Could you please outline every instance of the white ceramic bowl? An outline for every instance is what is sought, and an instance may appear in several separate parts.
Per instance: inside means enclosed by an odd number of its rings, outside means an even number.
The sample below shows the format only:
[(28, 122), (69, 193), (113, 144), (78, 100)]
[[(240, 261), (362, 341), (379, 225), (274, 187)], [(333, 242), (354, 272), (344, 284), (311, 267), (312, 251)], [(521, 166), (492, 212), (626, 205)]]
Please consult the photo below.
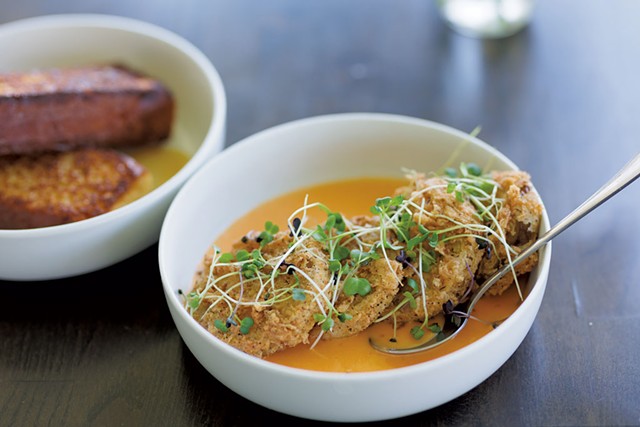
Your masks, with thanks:
[(226, 95), (219, 74), (205, 55), (185, 39), (169, 31), (151, 24), (122, 17), (99, 15), (52, 15), (21, 20), (0, 26), (0, 68), (2, 72), (114, 62), (122, 63), (162, 81), (173, 92), (176, 102), (176, 114), (169, 145), (191, 155), (189, 162), (167, 182), (143, 197), (128, 205), (100, 216), (70, 224), (27, 230), (0, 230), (0, 280), (38, 280), (62, 278), (97, 270), (125, 259), (157, 242), (162, 222), (171, 201), (180, 187), (204, 162), (224, 148), (226, 120)]
[[(232, 390), (256, 403), (280, 412), (309, 419), (339, 422), (375, 421), (405, 416), (432, 408), (460, 396), (482, 382), (499, 368), (519, 346), (532, 325), (544, 294), (550, 261), (551, 246), (542, 249), (539, 265), (530, 278), (531, 294), (503, 325), (472, 344), (439, 359), (403, 368), (365, 373), (326, 373), (286, 367), (247, 355), (215, 338), (196, 322), (183, 307), (178, 289), (188, 290), (198, 263), (213, 240), (239, 216), (267, 200), (300, 187), (338, 179), (363, 176), (402, 177), (402, 167), (428, 172), (438, 169), (448, 161), (474, 161), (483, 166), (491, 157), (494, 169), (516, 169), (516, 165), (490, 146), (464, 133), (436, 123), (402, 116), (354, 113), (316, 117), (288, 123), (263, 131), (233, 145), (210, 161), (183, 187), (172, 203), (164, 222), (159, 242), (159, 263), (167, 302), (176, 325), (186, 344), (203, 366), (216, 378)], [(545, 212), (542, 229), (548, 229), (548, 219)], [(269, 173), (264, 173), (267, 158)], [(238, 188), (242, 188), (242, 196), (238, 197)]]

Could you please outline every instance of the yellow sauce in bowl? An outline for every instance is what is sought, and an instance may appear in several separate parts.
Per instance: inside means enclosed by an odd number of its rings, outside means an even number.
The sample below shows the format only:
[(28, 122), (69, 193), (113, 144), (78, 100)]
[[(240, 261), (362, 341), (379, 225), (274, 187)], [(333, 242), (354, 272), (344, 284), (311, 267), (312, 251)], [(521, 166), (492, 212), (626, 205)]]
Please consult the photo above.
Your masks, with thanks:
[(149, 190), (150, 192), (167, 181), (173, 176), (188, 162), (190, 157), (182, 151), (173, 147), (165, 145), (153, 146), (126, 150), (126, 153), (142, 164), (150, 173), (153, 179), (153, 184)]

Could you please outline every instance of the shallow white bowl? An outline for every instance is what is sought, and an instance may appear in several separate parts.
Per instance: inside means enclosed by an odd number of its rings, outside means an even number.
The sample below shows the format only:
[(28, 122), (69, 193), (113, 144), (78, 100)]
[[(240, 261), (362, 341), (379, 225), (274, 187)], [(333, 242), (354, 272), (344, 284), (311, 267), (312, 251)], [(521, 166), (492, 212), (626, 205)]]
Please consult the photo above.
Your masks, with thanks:
[[(337, 179), (368, 176), (401, 177), (403, 167), (426, 172), (439, 169), (448, 162), (472, 161), (498, 169), (516, 169), (516, 165), (490, 146), (464, 133), (433, 122), (402, 116), (355, 113), (315, 117), (285, 124), (261, 132), (233, 145), (210, 161), (181, 189), (167, 213), (159, 241), (159, 262), (166, 299), (176, 325), (186, 344), (203, 366), (216, 378), (232, 390), (258, 404), (290, 415), (317, 420), (340, 422), (376, 421), (409, 415), (435, 407), (459, 396), (478, 385), (498, 369), (515, 351), (529, 330), (537, 313), (545, 290), (551, 254), (550, 245), (542, 250), (539, 265), (530, 278), (531, 292), (521, 306), (503, 325), (476, 342), (445, 357), (404, 368), (368, 373), (325, 373), (285, 367), (247, 355), (215, 338), (196, 322), (183, 307), (178, 290), (189, 290), (198, 262), (215, 238), (238, 217), (266, 200), (301, 187)], [(548, 219), (545, 213), (542, 229), (548, 229)]]
[(123, 17), (99, 15), (73, 15), (53, 15), (20, 20), (0, 26), (0, 72), (118, 62), (161, 80), (173, 92), (176, 102), (176, 116), (168, 145), (191, 155), (190, 161), (168, 181), (150, 193), (130, 204), (107, 214), (70, 224), (27, 230), (0, 230), (0, 280), (40, 280), (61, 278), (89, 272), (111, 265), (133, 255), (157, 242), (165, 213), (177, 191), (204, 162), (224, 148), (226, 121), (226, 95), (220, 76), (206, 56), (192, 44), (176, 34), (151, 24)]

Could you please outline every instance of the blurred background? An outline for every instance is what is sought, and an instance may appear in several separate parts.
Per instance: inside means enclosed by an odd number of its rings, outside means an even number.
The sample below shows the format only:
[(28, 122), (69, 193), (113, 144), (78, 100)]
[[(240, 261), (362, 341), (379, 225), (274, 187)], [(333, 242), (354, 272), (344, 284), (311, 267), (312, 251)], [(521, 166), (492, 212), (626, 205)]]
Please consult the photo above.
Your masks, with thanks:
[[(394, 113), (430, 119), (469, 132), (480, 125), (480, 138), (500, 150), (530, 174), (545, 203), (553, 224), (601, 186), (639, 150), (640, 96), (640, 3), (636, 0), (587, 1), (579, 0), (535, 1), (528, 26), (510, 37), (484, 39), (462, 35), (444, 23), (435, 0), (277, 0), (265, 1), (233, 0), (81, 0), (0, 0), (0, 23), (43, 14), (80, 12), (124, 15), (160, 25), (188, 39), (208, 56), (223, 78), (228, 100), (227, 146), (273, 125), (315, 115), (358, 111)], [(141, 307), (127, 300), (117, 320), (109, 307), (79, 308), (80, 296), (62, 303), (65, 313), (50, 307), (47, 300), (60, 297), (51, 287), (37, 286), (35, 294), (18, 284), (0, 283), (0, 425), (19, 425), (29, 406), (41, 408), (40, 416), (30, 418), (36, 426), (47, 418), (73, 425), (132, 425), (231, 425), (269, 420), (292, 421), (241, 399), (213, 380), (183, 348), (165, 308), (158, 277), (151, 277), (137, 289), (127, 289), (128, 297), (147, 301)], [(640, 342), (640, 213), (640, 186), (636, 183), (554, 241), (552, 267), (544, 303), (531, 332), (515, 355), (493, 376), (475, 390), (449, 404), (399, 422), (412, 425), (640, 425), (640, 369), (636, 359)], [(76, 378), (89, 378), (101, 368), (115, 400), (83, 412), (73, 398), (52, 402), (56, 388), (45, 382), (41, 387), (22, 387), (21, 403), (1, 390), (5, 381), (62, 368)], [(103, 365), (85, 363), (79, 354), (71, 365), (46, 359), (47, 333), (68, 340), (92, 340), (105, 357)], [(101, 274), (116, 282), (124, 270), (156, 261), (154, 248)], [(88, 289), (87, 294), (106, 302), (123, 302), (116, 291)], [(28, 350), (42, 355), (43, 366), (19, 361)], [(73, 292), (83, 289), (91, 275), (64, 285)], [(25, 296), (44, 314), (29, 317)], [(132, 375), (131, 365), (157, 364)], [(245, 414), (223, 408), (251, 407)], [(105, 393), (97, 386), (91, 393)], [(74, 390), (62, 388), (72, 397)]]

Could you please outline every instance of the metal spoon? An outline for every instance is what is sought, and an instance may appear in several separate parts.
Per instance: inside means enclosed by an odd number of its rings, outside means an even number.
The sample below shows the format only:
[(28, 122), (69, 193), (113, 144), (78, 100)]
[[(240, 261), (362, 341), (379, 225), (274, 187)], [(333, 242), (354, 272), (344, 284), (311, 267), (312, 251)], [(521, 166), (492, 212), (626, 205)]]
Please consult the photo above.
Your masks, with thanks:
[[(405, 348), (398, 348), (386, 347), (370, 339), (370, 345), (377, 350), (385, 353), (398, 355), (416, 353), (431, 349), (440, 345), (455, 337), (465, 326), (476, 304), (489, 288), (514, 267), (579, 220), (613, 196), (640, 176), (640, 154), (637, 155), (603, 186), (577, 208), (536, 240), (535, 242), (513, 259), (511, 265), (507, 264), (488, 279), (481, 286), (471, 297), (454, 308), (455, 312), (460, 314), (446, 316), (442, 331), (431, 339), (417, 346)], [(493, 322), (494, 329), (503, 321)], [(453, 316), (457, 317), (456, 321), (451, 320)]]

